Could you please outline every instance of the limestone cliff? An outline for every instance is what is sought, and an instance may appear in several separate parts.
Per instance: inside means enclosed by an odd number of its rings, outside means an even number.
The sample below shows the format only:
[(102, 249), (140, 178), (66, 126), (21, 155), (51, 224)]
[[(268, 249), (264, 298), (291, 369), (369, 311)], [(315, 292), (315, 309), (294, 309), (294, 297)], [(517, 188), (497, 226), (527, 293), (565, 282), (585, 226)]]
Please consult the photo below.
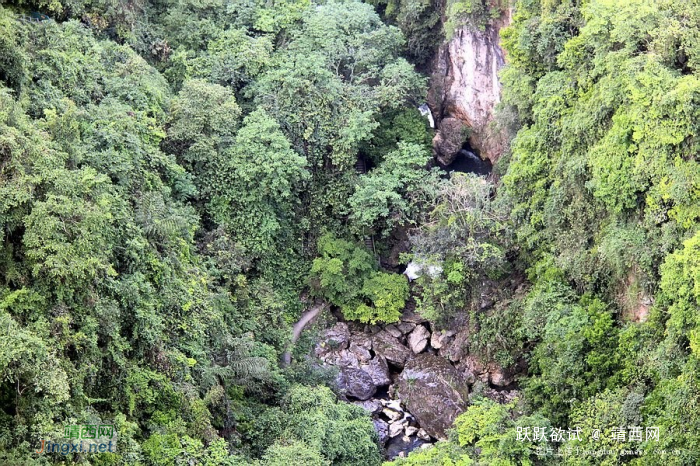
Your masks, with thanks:
[[(470, 145), (480, 153), (481, 157), (496, 162), (502, 153), (504, 144), (502, 138), (492, 127), (495, 107), (500, 100), (500, 86), (498, 74), (505, 63), (505, 55), (500, 45), (499, 31), (508, 25), (511, 19), (511, 11), (506, 11), (499, 19), (492, 21), (482, 30), (468, 26), (464, 26), (457, 30), (451, 40), (442, 44), (432, 64), (431, 87), (429, 93), (429, 104), (438, 120), (438, 132), (434, 141), (435, 152), (443, 163), (449, 163), (456, 154), (453, 142), (462, 136), (454, 132), (463, 130), (450, 119), (459, 120), (467, 129)], [(449, 124), (442, 126), (443, 120)]]

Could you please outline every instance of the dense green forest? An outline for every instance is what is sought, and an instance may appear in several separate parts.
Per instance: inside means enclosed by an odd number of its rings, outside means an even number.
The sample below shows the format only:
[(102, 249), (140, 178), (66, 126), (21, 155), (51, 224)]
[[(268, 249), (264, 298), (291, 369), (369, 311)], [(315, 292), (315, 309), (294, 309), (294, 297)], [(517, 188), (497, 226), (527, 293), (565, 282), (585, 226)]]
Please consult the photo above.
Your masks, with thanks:
[[(369, 413), (336, 393), (335, 373), (311, 356), (317, 334), (309, 330), (292, 346), (292, 326), (313, 303), (326, 303), (335, 316), (369, 325), (397, 322), (408, 302), (436, 329), (470, 327), (469, 351), (506, 368), (527, 366), (517, 378), (520, 397), (502, 404), (475, 392), (446, 439), (392, 462), (399, 465), (640, 464), (700, 464), (700, 119), (700, 3), (695, 0), (587, 0), (449, 1), (169, 0), (17, 0), (0, 6), (0, 464), (287, 465), (381, 465), (385, 458)], [(512, 24), (500, 32), (507, 63), (500, 75), (503, 90), (495, 125), (509, 142), (490, 178), (441, 172), (432, 161), (432, 130), (417, 108), (425, 101), (430, 81), (425, 69), (439, 45), (461, 27), (481, 29), (511, 8)], [(41, 440), (63, 439), (65, 425), (113, 423), (119, 435), (117, 453), (35, 453)], [(556, 444), (560, 450), (606, 448), (601, 457), (540, 453), (546, 441), (522, 440), (517, 433), (533, 428), (582, 428), (583, 436)], [(429, 258), (443, 273), (423, 275), (412, 283), (384, 261), (405, 231), (410, 243), (400, 262)], [(658, 426), (659, 440), (612, 441), (611, 432), (619, 426)], [(479, 308), (487, 285), (499, 289), (489, 310)], [(602, 428), (600, 441), (589, 440), (593, 428)], [(357, 169), (358, 156), (370, 168), (366, 174)]]

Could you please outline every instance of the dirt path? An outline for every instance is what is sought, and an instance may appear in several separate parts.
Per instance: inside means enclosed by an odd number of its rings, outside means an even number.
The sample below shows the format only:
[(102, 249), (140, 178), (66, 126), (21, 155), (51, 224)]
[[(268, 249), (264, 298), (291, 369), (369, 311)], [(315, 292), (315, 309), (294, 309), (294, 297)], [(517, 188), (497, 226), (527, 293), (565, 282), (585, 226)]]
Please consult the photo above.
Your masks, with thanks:
[(291, 348), (299, 338), (306, 325), (311, 321), (323, 310), (327, 307), (327, 304), (323, 302), (316, 302), (311, 308), (304, 312), (298, 321), (294, 324), (292, 338), (290, 344), (290, 348), (283, 354), (282, 361), (285, 366), (291, 364)]

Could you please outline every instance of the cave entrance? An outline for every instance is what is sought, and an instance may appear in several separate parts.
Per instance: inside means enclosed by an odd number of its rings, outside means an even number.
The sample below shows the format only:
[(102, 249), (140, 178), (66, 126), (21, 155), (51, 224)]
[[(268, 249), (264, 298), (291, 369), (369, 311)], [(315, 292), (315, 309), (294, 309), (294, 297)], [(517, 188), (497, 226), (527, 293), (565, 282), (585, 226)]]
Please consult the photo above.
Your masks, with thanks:
[(448, 165), (439, 164), (440, 168), (449, 173), (451, 172), (472, 173), (482, 176), (488, 176), (492, 171), (492, 163), (488, 160), (484, 160), (476, 154), (475, 150), (467, 142), (462, 147), (455, 159)]

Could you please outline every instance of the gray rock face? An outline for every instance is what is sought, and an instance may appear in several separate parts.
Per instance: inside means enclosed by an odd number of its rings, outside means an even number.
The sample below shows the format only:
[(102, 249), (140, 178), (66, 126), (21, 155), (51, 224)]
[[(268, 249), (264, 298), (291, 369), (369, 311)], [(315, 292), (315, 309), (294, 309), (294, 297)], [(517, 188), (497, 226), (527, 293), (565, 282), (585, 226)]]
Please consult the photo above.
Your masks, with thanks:
[(347, 349), (350, 341), (350, 333), (347, 323), (339, 322), (325, 332), (316, 348), (316, 355), (322, 357), (331, 352)]
[(342, 367), (338, 375), (337, 384), (340, 390), (344, 391), (346, 395), (361, 400), (366, 400), (373, 396), (376, 392), (376, 388), (370, 375), (363, 370), (352, 367)]
[(385, 358), (380, 355), (378, 355), (370, 361), (366, 366), (362, 366), (362, 369), (369, 374), (373, 382), (377, 387), (389, 385), (391, 382), (391, 376), (389, 368)]
[(389, 424), (385, 421), (381, 419), (374, 419), (373, 421), (375, 430), (377, 433), (380, 441), (383, 445), (389, 438)]
[(411, 355), (411, 351), (396, 338), (384, 330), (372, 336), (373, 351), (374, 350), (376, 354), (383, 356), (389, 362), (399, 367), (403, 367), (406, 361)]
[(354, 404), (361, 407), (373, 415), (382, 411), (382, 405), (379, 401), (375, 400), (368, 400), (364, 401), (357, 401), (352, 404)]
[(360, 346), (353, 341), (351, 341), (349, 345), (348, 351), (352, 353), (356, 357), (358, 361), (362, 363), (366, 363), (370, 361), (371, 355), (368, 349), (362, 346)]
[(430, 436), (438, 438), (446, 438), (445, 432), (452, 424), (457, 416), (466, 409), (468, 402), (468, 388), (463, 378), (457, 370), (446, 360), (437, 356), (429, 354), (422, 354), (407, 362), (399, 379), (398, 388), (400, 398), (405, 401), (406, 407), (416, 418), (420, 425)]
[(440, 356), (445, 357), (454, 362), (458, 361), (467, 356), (468, 352), (470, 334), (468, 329), (462, 329), (452, 337), (448, 338), (443, 341), (439, 352)]
[[(482, 156), (495, 162), (503, 151), (503, 138), (497, 132), (492, 131), (494, 110), (500, 99), (500, 85), (498, 74), (505, 62), (505, 55), (499, 44), (499, 31), (511, 22), (510, 10), (509, 8), (501, 18), (491, 20), (485, 28), (476, 28), (466, 25), (456, 30), (450, 41), (442, 44), (437, 52), (431, 73), (437, 79), (432, 79), (429, 94), (429, 103), (437, 116), (444, 115), (459, 119), (471, 128), (470, 145), (480, 151)], [(443, 133), (444, 118), (442, 124), (437, 125)]]
[(447, 344), (451, 343), (454, 338), (456, 332), (452, 330), (444, 330), (442, 331), (434, 331), (431, 336), (430, 345), (434, 348), (438, 350)]
[(436, 153), (438, 161), (444, 165), (448, 165), (454, 160), (461, 149), (465, 139), (466, 130), (467, 126), (460, 120), (456, 118), (449, 117), (442, 120), (438, 131), (433, 139), (433, 147)]
[(408, 335), (407, 339), (408, 345), (414, 354), (418, 354), (425, 350), (427, 346), (430, 339), (430, 332), (425, 326), (421, 325), (417, 325), (413, 331)]

